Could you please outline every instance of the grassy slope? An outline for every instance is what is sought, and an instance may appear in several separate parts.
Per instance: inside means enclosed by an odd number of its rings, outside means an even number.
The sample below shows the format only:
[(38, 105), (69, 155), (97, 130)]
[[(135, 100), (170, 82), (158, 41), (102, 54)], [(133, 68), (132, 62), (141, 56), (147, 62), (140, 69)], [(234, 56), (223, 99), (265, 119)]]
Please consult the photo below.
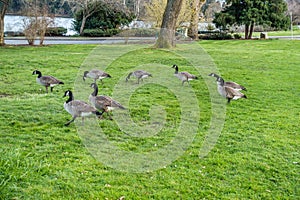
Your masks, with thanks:
[(232, 106), (227, 108), (227, 118), (225, 127), (223, 131), (223, 136), (219, 141), (223, 149), (222, 154), (229, 154), (231, 163), (229, 173), (232, 172), (236, 175), (229, 176), (241, 184), (235, 190), (243, 188), (254, 193), (252, 197), (259, 196), (259, 197), (270, 196), (280, 198), (299, 198), (299, 176), (299, 151), (296, 146), (299, 146), (299, 128), (298, 126), (300, 105), (298, 99), (300, 94), (299, 87), (299, 48), (300, 44), (299, 41), (276, 41), (235, 41), (201, 42), (202, 46), (211, 54), (223, 75), (228, 80), (234, 80), (245, 84), (249, 90), (247, 94), (249, 98), (248, 101), (238, 107)]
[[(298, 27), (294, 27), (293, 30), (293, 32), (289, 31), (291, 30), (285, 31), (273, 31), (267, 32), (268, 34), (268, 36), (291, 36), (293, 34), (295, 36), (299, 36), (300, 32), (300, 29)], [(262, 32), (254, 32), (253, 35), (255, 37), (260, 37), (260, 33)]]
[[(0, 198), (7, 199), (15, 198), (19, 199), (116, 199), (124, 195), (126, 199), (171, 199), (180, 198), (184, 199), (217, 198), (231, 199), (266, 198), (290, 199), (299, 197), (299, 138), (298, 134), (299, 110), (299, 49), (300, 43), (296, 41), (201, 41), (200, 45), (209, 52), (226, 80), (234, 80), (245, 85), (248, 89), (247, 93), (248, 99), (234, 102), (227, 107), (226, 123), (218, 143), (210, 154), (204, 159), (198, 159), (199, 149), (210, 117), (204, 84), (192, 84), (198, 92), (196, 97), (205, 99), (199, 105), (203, 114), (201, 130), (190, 147), (182, 157), (163, 169), (153, 172), (137, 174), (116, 171), (103, 165), (93, 158), (85, 148), (77, 134), (75, 125), (64, 127), (63, 123), (70, 117), (62, 108), (64, 90), (71, 88), (80, 65), (88, 54), (96, 46), (90, 45), (63, 45), (40, 47), (11, 47), (1, 48), (0, 73), (0, 110), (1, 114), (0, 127), (1, 138), (0, 159)], [(135, 64), (134, 58), (170, 65), (175, 61), (181, 65), (187, 65), (184, 61), (161, 51), (146, 50), (139, 55), (129, 54), (122, 62), (125, 69)], [(131, 139), (116, 131), (112, 122), (106, 120), (100, 123), (110, 128), (109, 137), (116, 141), (123, 139), (128, 140), (128, 146), (122, 144), (124, 149), (130, 150), (151, 149), (148, 144), (168, 142), (163, 136), (145, 141)], [(56, 87), (54, 93), (46, 95), (42, 93), (31, 74), (34, 69), (39, 69), (46, 74), (51, 74), (65, 81), (65, 85)], [(142, 89), (143, 99), (133, 96), (133, 101), (142, 101), (150, 96)], [(168, 97), (166, 92), (165, 103), (174, 103), (174, 99)], [(110, 74), (118, 74), (117, 68), (111, 68)], [(106, 81), (107, 85), (113, 83), (114, 79)], [(170, 121), (175, 123), (176, 119), (171, 117)]]

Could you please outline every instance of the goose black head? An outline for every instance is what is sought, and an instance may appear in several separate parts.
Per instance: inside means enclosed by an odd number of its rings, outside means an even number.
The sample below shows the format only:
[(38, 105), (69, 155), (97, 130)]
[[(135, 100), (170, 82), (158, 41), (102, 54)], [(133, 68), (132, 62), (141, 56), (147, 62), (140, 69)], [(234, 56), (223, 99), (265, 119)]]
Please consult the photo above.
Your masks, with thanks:
[(211, 73), (207, 76), (210, 76), (218, 78), (220, 77), (218, 75), (214, 73)]
[(178, 69), (178, 67), (175, 63), (172, 67), (173, 68)]
[(224, 79), (221, 77), (217, 77), (217, 82), (222, 86), (224, 86)]
[(37, 75), (35, 74), (41, 75), (41, 72), (37, 70), (34, 70), (32, 74), (33, 75)]
[(84, 82), (85, 81), (85, 77), (86, 79), (88, 72), (89, 74), (89, 71), (85, 71), (83, 77)]
[(96, 83), (92, 83), (90, 86), (90, 87), (96, 89), (94, 88), (98, 88), (97, 84)]
[(69, 90), (65, 91), (65, 92), (63, 97), (70, 96), (72, 96), (72, 92)]

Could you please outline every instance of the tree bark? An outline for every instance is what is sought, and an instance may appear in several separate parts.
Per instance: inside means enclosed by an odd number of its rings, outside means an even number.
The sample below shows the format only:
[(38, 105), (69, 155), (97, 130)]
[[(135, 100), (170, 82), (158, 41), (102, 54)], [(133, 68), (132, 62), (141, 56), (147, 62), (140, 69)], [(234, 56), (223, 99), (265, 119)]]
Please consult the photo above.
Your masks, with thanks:
[(90, 8), (87, 4), (86, 7), (83, 8), (83, 16), (81, 25), (79, 34), (80, 34), (82, 37), (83, 33), (85, 26), (86, 20), (93, 14), (97, 11), (99, 5), (101, 5), (100, 3), (96, 1), (92, 8)]
[(83, 16), (81, 25), (79, 34), (82, 36), (83, 34), (83, 32), (87, 18), (86, 16)]
[(194, 40), (198, 40), (198, 29), (199, 17), (199, 13), (201, 9), (201, 8), (205, 1), (201, 0), (193, 0), (191, 4), (191, 17), (190, 24), (188, 32), (188, 36), (192, 38)]
[(176, 22), (180, 12), (183, 0), (168, 0), (166, 8), (163, 17), (160, 33), (155, 45), (155, 47), (160, 48), (170, 48), (175, 46), (175, 38)]
[(140, 0), (135, 0), (134, 11), (136, 19), (140, 18), (139, 17), (140, 11)]
[(0, 1), (0, 46), (1, 46), (5, 45), (4, 34), (4, 17), (8, 7), (9, 1), (10, 0), (4, 0)]
[(45, 37), (47, 27), (48, 26), (44, 27), (41, 29), (40, 30), (40, 40), (39, 45), (43, 45), (43, 44)]
[(245, 26), (245, 39), (248, 39), (249, 29), (249, 25), (247, 23)]
[(254, 28), (255, 23), (253, 22), (251, 22), (250, 28), (249, 32), (248, 39), (252, 39), (252, 36)]

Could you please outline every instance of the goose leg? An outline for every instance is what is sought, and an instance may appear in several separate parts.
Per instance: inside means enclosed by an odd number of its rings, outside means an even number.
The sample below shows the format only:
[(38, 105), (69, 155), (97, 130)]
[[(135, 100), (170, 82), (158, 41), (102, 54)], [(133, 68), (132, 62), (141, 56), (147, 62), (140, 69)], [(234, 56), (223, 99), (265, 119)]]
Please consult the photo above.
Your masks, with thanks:
[(48, 93), (48, 86), (45, 86), (46, 89), (46, 93)]
[[(107, 113), (107, 114), (112, 121), (110, 114), (108, 113), (110, 113), (107, 107), (106, 107), (103, 112), (103, 113)], [(103, 115), (102, 113), (101, 117), (101, 119)]]
[(231, 99), (230, 98), (226, 98), (228, 99), (227, 103), (230, 103)]
[(110, 120), (113, 120), (111, 112), (107, 112), (108, 115)]
[(53, 87), (49, 87), (51, 88), (51, 92), (53, 92)]
[(77, 118), (75, 117), (74, 116), (71, 120), (66, 123), (65, 122), (65, 126), (67, 126), (71, 123)]
[(98, 119), (102, 120), (103, 118), (104, 111), (105, 112), (107, 111), (103, 110), (100, 116), (98, 116)]
[(103, 118), (103, 114), (105, 112), (102, 112), (102, 114), (99, 116), (98, 117), (97, 115), (98, 119), (102, 120)]

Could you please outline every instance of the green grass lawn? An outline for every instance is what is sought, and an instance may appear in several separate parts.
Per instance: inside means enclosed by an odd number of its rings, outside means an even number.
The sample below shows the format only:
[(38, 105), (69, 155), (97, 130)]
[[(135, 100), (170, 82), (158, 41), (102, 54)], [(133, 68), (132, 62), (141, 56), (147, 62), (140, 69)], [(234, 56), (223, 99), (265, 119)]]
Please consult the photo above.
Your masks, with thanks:
[[(300, 42), (284, 40), (233, 40), (231, 41), (200, 41), (197, 47), (199, 51), (195, 50), (195, 45), (179, 45), (174, 51), (156, 50), (145, 46), (129, 45), (55, 45), (39, 47), (13, 46), (0, 47), (0, 80), (0, 199), (118, 199), (123, 197), (127, 199), (300, 199), (300, 139), (299, 135), (300, 93)], [(102, 131), (91, 132), (89, 119), (83, 127), (80, 119), (66, 128), (64, 124), (71, 117), (63, 108), (63, 104), (66, 99), (62, 97), (65, 90), (72, 89), (76, 99), (86, 100), (92, 89), (88, 86), (93, 80), (82, 81), (82, 71), (96, 67), (104, 69), (112, 75), (112, 79), (104, 79), (104, 85), (99, 84), (100, 92), (114, 97), (126, 105), (130, 120), (126, 128), (127, 121), (109, 120), (106, 115), (102, 121), (96, 121)], [(245, 86), (248, 99), (241, 99), (226, 105), (226, 101), (218, 96), (216, 101), (211, 97), (210, 83), (216, 89), (215, 79), (207, 76), (209, 70), (215, 67), (225, 80), (233, 80)], [(213, 125), (222, 130), (212, 150), (203, 158), (199, 156), (214, 117), (213, 108), (219, 108), (225, 115), (224, 128), (221, 123)], [(45, 94), (45, 88), (38, 85), (32, 73), (36, 68), (46, 75), (53, 75), (66, 83), (55, 87), (53, 93)], [(161, 153), (167, 159), (173, 152), (182, 152), (170, 162), (165, 161), (158, 155), (137, 164), (134, 156), (149, 155), (175, 142), (184, 146), (180, 151), (174, 145), (168, 154)], [(145, 69), (153, 74), (153, 78), (146, 79), (140, 87), (132, 80), (125, 84), (125, 76), (136, 67)], [(185, 70), (199, 75), (199, 80), (191, 82), (191, 86), (183, 85), (173, 75), (172, 64), (178, 64), (180, 70)], [(133, 123), (139, 126), (163, 125), (161, 129), (151, 128), (155, 133), (144, 133), (143, 137), (137, 134), (144, 130), (134, 126)], [(131, 152), (132, 158), (117, 157), (128, 154), (119, 154), (106, 150), (112, 144), (122, 152)], [(193, 126), (189, 131), (189, 126), (177, 135), (182, 119)], [(163, 111), (153, 109), (153, 105), (161, 105)], [(115, 112), (114, 117), (123, 117), (123, 113)], [(164, 124), (160, 124), (159, 118), (164, 118)], [(145, 166), (146, 171), (140, 170), (139, 166)], [(158, 114), (151, 118), (152, 110)], [(101, 158), (105, 151), (108, 158)], [(196, 129), (194, 134), (184, 135)], [(186, 146), (179, 141), (187, 141)], [(185, 109), (191, 111), (185, 115)], [(132, 126), (134, 131), (130, 133)]]
[[(299, 26), (294, 26), (293, 28), (293, 32), (290, 31), (292, 30), (282, 31), (267, 31), (269, 37), (270, 36), (291, 36), (293, 34), (295, 37), (296, 35), (299, 36), (300, 34), (300, 28), (297, 27)], [(253, 37), (260, 37), (260, 33), (262, 32), (254, 32), (253, 35)]]

